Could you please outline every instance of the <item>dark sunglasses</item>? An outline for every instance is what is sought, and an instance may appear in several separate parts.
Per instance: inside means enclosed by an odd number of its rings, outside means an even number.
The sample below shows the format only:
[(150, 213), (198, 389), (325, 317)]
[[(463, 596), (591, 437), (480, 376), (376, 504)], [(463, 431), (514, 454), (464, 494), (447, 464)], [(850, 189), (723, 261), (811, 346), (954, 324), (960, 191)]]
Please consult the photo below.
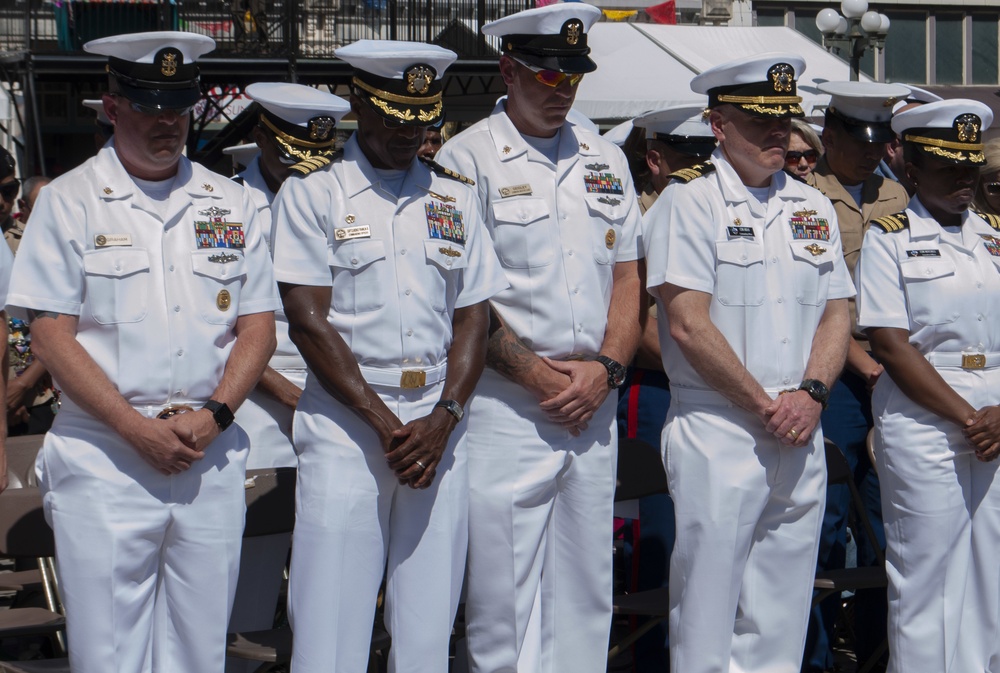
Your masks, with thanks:
[(1000, 182), (993, 182), (989, 183), (985, 183), (983, 186), (985, 190), (989, 195), (993, 196), (1000, 195)]
[(182, 117), (191, 113), (195, 106), (194, 105), (177, 108), (158, 108), (141, 104), (131, 100), (120, 94), (111, 94), (114, 96), (128, 101), (131, 109), (138, 113), (149, 116), (158, 116), (172, 113)]
[(806, 159), (807, 163), (812, 164), (816, 163), (819, 155), (817, 151), (811, 149), (804, 152), (796, 151), (787, 151), (785, 157), (785, 163), (791, 165), (798, 164), (802, 158)]
[(13, 201), (17, 196), (20, 186), (20, 181), (16, 179), (13, 181), (0, 186), (0, 197), (7, 201)]

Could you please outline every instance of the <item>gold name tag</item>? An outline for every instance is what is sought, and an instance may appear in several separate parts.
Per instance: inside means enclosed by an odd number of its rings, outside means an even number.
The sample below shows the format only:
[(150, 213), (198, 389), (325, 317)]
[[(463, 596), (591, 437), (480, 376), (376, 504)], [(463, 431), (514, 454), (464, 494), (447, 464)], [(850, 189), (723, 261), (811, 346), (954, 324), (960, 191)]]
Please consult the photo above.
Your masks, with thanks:
[(99, 248), (113, 246), (132, 246), (131, 234), (99, 234), (95, 236), (95, 246)]
[(983, 369), (986, 365), (986, 356), (983, 354), (962, 354), (962, 368), (967, 369)]
[(522, 184), (518, 185), (515, 185), (499, 188), (500, 197), (505, 198), (523, 195), (528, 195), (532, 194), (532, 188), (530, 184)]
[(335, 240), (340, 241), (358, 238), (370, 238), (371, 234), (369, 225), (359, 225), (359, 226), (335, 229)]

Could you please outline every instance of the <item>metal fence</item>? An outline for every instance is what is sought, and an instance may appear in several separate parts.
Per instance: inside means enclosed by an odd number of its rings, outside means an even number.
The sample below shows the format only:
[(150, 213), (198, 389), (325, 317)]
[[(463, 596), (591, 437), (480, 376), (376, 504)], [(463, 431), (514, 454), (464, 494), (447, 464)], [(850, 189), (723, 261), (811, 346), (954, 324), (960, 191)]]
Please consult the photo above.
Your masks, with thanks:
[(363, 38), (408, 40), (439, 43), (457, 51), (461, 58), (482, 58), (497, 54), (497, 45), (478, 31), (483, 23), (534, 5), (534, 0), (0, 0), (0, 52), (30, 51), (37, 54), (78, 53), (86, 41), (99, 37), (139, 31), (180, 29), (208, 35), (217, 41), (216, 55), (236, 55), (247, 57), (330, 57), (336, 48)]

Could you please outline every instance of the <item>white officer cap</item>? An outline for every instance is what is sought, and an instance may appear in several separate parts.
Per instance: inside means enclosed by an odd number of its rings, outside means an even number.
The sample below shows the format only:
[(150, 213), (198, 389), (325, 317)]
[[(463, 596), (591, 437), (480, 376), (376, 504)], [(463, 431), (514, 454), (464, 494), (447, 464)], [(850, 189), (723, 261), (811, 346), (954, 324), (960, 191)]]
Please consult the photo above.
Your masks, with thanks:
[(588, 56), (591, 50), (587, 45), (587, 32), (602, 15), (601, 9), (582, 2), (564, 2), (518, 12), (485, 24), (482, 28), (483, 34), (501, 37), (502, 50), (531, 65), (545, 69), (569, 73), (585, 73), (595, 71), (598, 65)]
[(455, 52), (435, 45), (417, 42), (363, 39), (335, 50), (335, 56), (347, 62), (355, 68), (352, 84), (353, 92), (387, 120), (406, 125), (429, 126), (437, 122), (443, 111), (441, 79), (445, 71), (458, 57)]
[(232, 157), (233, 161), (238, 164), (244, 166), (248, 166), (255, 156), (259, 155), (260, 149), (256, 143), (248, 143), (227, 147), (222, 150), (223, 154)]
[(676, 151), (689, 156), (706, 157), (715, 150), (716, 140), (706, 119), (704, 105), (675, 105), (639, 116), (633, 122), (635, 126), (646, 129), (646, 139), (657, 140), (667, 144)]
[(876, 143), (890, 142), (895, 136), (890, 125), (893, 106), (900, 100), (904, 99), (910, 92), (908, 87), (902, 85), (855, 81), (821, 82), (817, 89), (832, 96), (827, 112), (841, 121), (848, 132), (854, 137), (865, 142)]
[(89, 41), (84, 46), (84, 51), (109, 56), (108, 68), (112, 92), (120, 93), (133, 102), (159, 109), (183, 108), (194, 105), (201, 97), (199, 70), (195, 64), (198, 59), (215, 48), (215, 41), (208, 36), (179, 31), (156, 31), (112, 36)]
[(987, 162), (983, 153), (983, 132), (991, 126), (993, 119), (992, 109), (980, 102), (966, 99), (950, 99), (925, 104), (896, 114), (891, 121), (892, 129), (901, 136), (904, 144), (911, 143), (924, 154), (946, 163), (980, 166)]
[(113, 125), (105, 112), (102, 99), (85, 99), (81, 101), (84, 106), (96, 112), (97, 117), (96, 121), (98, 124), (110, 127)]
[(604, 139), (609, 141), (620, 147), (623, 147), (634, 129), (633, 120), (628, 120), (610, 129), (603, 134)]
[(724, 104), (732, 104), (750, 115), (767, 118), (804, 117), (800, 104), (802, 99), (796, 94), (796, 78), (804, 72), (806, 64), (803, 58), (792, 53), (770, 52), (744, 59), (735, 60), (710, 68), (691, 80), (691, 91), (709, 95), (709, 109)]
[(336, 137), (334, 131), (336, 125), (350, 109), (349, 103), (340, 97), (305, 85), (280, 82), (257, 82), (249, 85), (244, 92), (263, 108), (258, 119), (260, 127), (273, 136), (282, 152), (287, 158), (296, 162), (317, 156), (328, 156), (333, 154)]
[(897, 102), (893, 107), (893, 113), (897, 112), (902, 108), (908, 105), (919, 104), (923, 104), (943, 100), (942, 97), (927, 90), (913, 85), (903, 84), (910, 92), (905, 99)]

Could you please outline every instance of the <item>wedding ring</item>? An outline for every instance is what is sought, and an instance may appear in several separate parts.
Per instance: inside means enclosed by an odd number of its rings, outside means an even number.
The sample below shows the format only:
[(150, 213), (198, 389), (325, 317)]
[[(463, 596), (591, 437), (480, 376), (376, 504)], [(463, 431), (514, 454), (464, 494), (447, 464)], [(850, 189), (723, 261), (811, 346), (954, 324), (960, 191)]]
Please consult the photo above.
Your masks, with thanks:
[(426, 470), (427, 469), (425, 465), (420, 461), (418, 460), (414, 460), (415, 464), (419, 466), (422, 470)]
[(789, 430), (787, 434), (793, 438), (795, 440), (798, 436), (798, 431), (793, 428)]

